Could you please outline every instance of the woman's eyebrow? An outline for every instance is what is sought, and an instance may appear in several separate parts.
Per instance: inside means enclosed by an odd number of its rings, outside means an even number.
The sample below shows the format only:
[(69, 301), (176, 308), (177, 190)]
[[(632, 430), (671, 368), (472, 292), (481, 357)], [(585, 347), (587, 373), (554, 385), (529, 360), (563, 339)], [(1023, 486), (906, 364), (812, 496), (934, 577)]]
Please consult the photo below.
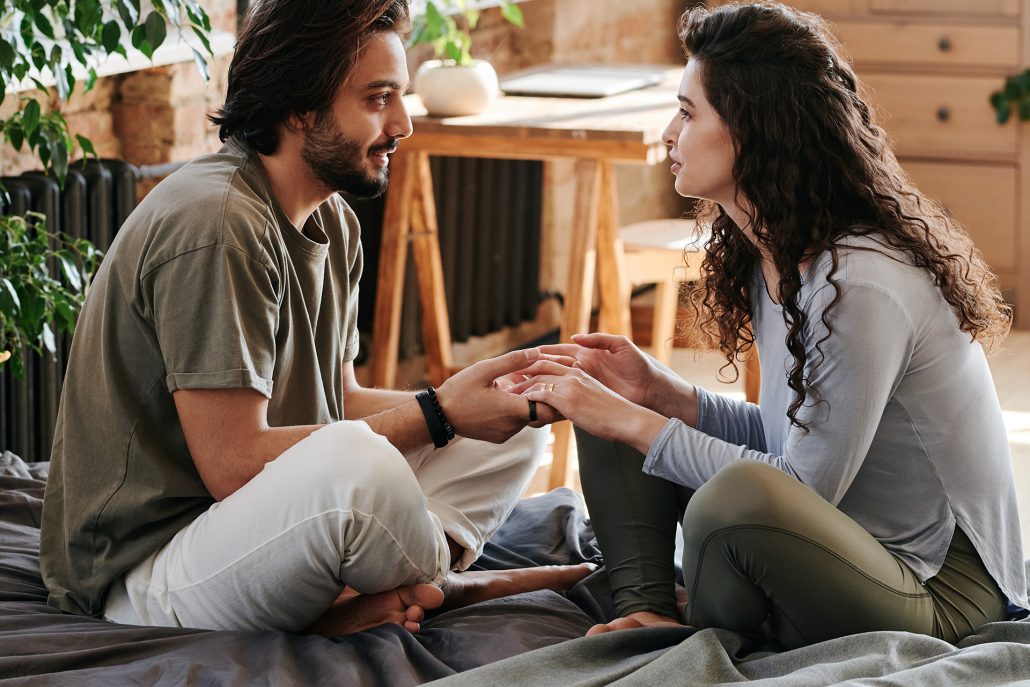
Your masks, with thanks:
[(678, 95), (678, 100), (682, 103), (692, 108), (696, 107), (694, 104), (688, 97), (682, 95)]

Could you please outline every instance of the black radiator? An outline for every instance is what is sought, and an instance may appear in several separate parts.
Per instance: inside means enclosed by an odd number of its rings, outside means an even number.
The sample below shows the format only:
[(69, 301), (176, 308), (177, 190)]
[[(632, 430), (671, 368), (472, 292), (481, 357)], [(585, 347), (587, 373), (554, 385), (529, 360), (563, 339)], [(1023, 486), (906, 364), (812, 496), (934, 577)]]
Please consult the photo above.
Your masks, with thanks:
[[(539, 162), (449, 157), (430, 157), (436, 204), (446, 293), (453, 341), (460, 342), (535, 318), (541, 298), (539, 283), (543, 163)], [(379, 248), (384, 205), (382, 198), (365, 201), (349, 199), (361, 222), (366, 268), (359, 293), (359, 328), (363, 337), (359, 364), (368, 357), (371, 340)], [(420, 311), (412, 257), (409, 253), (401, 329), (400, 356), (405, 359), (422, 353)]]
[[(45, 214), (49, 231), (62, 231), (74, 237), (89, 239), (103, 251), (108, 248), (118, 228), (135, 207), (138, 170), (133, 165), (117, 160), (94, 160), (86, 164), (78, 163), (71, 166), (62, 191), (55, 179), (38, 172), (29, 172), (17, 177), (0, 178), (11, 200), (3, 209), (4, 213), (22, 214), (33, 211)], [(11, 450), (29, 460), (48, 460), (70, 342), (69, 336), (58, 336), (56, 357), (41, 356), (25, 351), (25, 377), (19, 380), (5, 366), (0, 373), (0, 450)]]
[[(448, 305), (454, 341), (462, 341), (534, 318), (539, 300), (539, 257), (542, 163), (461, 158), (432, 159)], [(62, 192), (54, 180), (36, 172), (2, 179), (13, 201), (4, 211), (21, 214), (31, 209), (48, 215), (48, 227), (92, 241), (106, 251), (119, 227), (135, 206), (139, 169), (117, 160), (72, 167)], [(8, 449), (30, 460), (49, 460), (69, 341), (59, 338), (57, 357), (26, 355), (25, 376), (21, 381), (3, 367), (0, 372), (0, 450)], [(366, 201), (351, 201), (362, 223), (366, 270), (361, 282), (359, 323), (363, 340), (363, 357), (371, 338), (383, 203), (383, 198)], [(402, 328), (401, 357), (421, 354), (421, 329), (415, 280), (410, 259)]]

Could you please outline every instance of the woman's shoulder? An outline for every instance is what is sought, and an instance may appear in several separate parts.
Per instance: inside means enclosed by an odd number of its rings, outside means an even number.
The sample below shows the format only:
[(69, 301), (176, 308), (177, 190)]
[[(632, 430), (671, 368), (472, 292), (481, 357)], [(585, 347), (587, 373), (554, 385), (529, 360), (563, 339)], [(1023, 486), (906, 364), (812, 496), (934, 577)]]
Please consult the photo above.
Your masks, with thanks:
[(831, 301), (853, 294), (862, 294), (866, 300), (890, 302), (906, 310), (923, 308), (940, 298), (932, 274), (926, 269), (916, 265), (908, 253), (890, 245), (878, 234), (847, 236), (838, 241), (834, 249), (825, 251), (814, 259), (805, 277), (802, 289), (802, 299), (812, 308), (824, 307)]

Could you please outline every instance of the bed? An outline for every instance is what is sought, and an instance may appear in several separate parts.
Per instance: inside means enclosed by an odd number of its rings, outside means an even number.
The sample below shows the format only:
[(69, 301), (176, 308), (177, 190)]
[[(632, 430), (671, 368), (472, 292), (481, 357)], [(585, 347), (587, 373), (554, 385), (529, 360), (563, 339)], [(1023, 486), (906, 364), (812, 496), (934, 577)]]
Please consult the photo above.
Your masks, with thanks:
[[(486, 602), (431, 617), (417, 636), (391, 625), (336, 639), (272, 632), (228, 632), (124, 626), (62, 613), (47, 606), (38, 560), (39, 524), (48, 463), (29, 463), (6, 451), (0, 458), (0, 677), (5, 685), (418, 685), (554, 685), (564, 687), (607, 684), (692, 685), (761, 680), (766, 684), (826, 684), (854, 681), (864, 684), (1005, 684), (1030, 679), (1030, 620), (992, 623), (957, 646), (913, 634), (885, 632), (853, 636), (789, 652), (778, 652), (773, 645), (745, 653), (739, 637), (722, 630), (651, 629), (582, 638), (588, 627), (613, 615), (603, 568), (565, 594), (542, 591)], [(536, 565), (601, 560), (579, 497), (565, 488), (522, 501), (476, 564), (482, 570)]]

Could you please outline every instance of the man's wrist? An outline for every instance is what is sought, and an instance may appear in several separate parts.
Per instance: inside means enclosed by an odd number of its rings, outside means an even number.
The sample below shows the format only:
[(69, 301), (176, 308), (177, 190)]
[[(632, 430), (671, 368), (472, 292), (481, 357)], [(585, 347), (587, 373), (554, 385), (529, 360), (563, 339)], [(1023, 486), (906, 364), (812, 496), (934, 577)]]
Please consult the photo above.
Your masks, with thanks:
[(431, 439), (436, 448), (441, 448), (447, 445), (455, 436), (454, 430), (448, 421), (438, 399), (434, 388), (430, 386), (424, 391), (418, 392), (416, 396)]

